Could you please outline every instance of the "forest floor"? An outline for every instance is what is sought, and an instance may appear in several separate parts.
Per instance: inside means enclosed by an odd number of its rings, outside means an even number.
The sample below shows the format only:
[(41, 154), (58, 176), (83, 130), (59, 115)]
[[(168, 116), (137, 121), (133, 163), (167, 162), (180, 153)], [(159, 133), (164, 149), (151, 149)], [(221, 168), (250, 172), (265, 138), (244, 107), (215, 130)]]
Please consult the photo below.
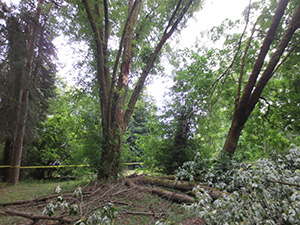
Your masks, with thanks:
[[(45, 224), (72, 224), (84, 216), (88, 217), (98, 210), (102, 209), (109, 204), (113, 204), (113, 207), (118, 211), (117, 215), (114, 219), (114, 224), (127, 225), (133, 224), (138, 225), (149, 225), (154, 224), (158, 221), (166, 221), (170, 224), (195, 225), (200, 225), (204, 224), (202, 220), (195, 215), (187, 212), (180, 203), (182, 197), (189, 201), (190, 197), (179, 191), (171, 192), (171, 188), (167, 188), (161, 189), (156, 186), (151, 185), (140, 182), (138, 184), (134, 183), (136, 180), (145, 176), (134, 174), (123, 178), (116, 182), (108, 184), (100, 183), (89, 183), (82, 186), (82, 181), (67, 181), (59, 182), (55, 181), (49, 182), (37, 182), (21, 183), (15, 186), (9, 186), (0, 183), (0, 224)], [(82, 216), (69, 216), (65, 210), (55, 212), (51, 217), (43, 216), (42, 212), (49, 203), (57, 201), (57, 196), (63, 196), (63, 199), (71, 205), (75, 203), (79, 206), (79, 212)], [(73, 192), (79, 185), (83, 188), (82, 197), (74, 197)], [(59, 184), (63, 192), (59, 194), (54, 193), (55, 189)]]

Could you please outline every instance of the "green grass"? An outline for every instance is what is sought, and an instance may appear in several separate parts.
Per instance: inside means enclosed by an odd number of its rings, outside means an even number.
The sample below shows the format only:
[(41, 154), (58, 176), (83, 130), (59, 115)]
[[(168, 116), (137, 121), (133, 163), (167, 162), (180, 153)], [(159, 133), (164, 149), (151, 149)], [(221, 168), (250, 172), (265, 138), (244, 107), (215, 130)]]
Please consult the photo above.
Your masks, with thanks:
[[(60, 185), (63, 191), (72, 191), (78, 187), (81, 181), (60, 181), (62, 182), (54, 181), (32, 181), (30, 182), (22, 182), (16, 185), (12, 186), (8, 185), (5, 183), (0, 183), (0, 203), (12, 202), (16, 201), (29, 200), (48, 195), (54, 193), (55, 188)], [(26, 219), (19, 217), (4, 216), (0, 214), (0, 224), (10, 225), (11, 224), (24, 224), (26, 221)], [(0, 211), (6, 210), (0, 207)], [(7, 208), (13, 208), (12, 206)]]
[(33, 199), (42, 196), (54, 193), (55, 188), (59, 185), (61, 186), (61, 187), (64, 191), (73, 190), (77, 187), (79, 182), (77, 181), (65, 181), (61, 182), (53, 181), (34, 181), (30, 182), (22, 182), (16, 185), (12, 186), (8, 185), (4, 183), (0, 183), (0, 203), (17, 201)]

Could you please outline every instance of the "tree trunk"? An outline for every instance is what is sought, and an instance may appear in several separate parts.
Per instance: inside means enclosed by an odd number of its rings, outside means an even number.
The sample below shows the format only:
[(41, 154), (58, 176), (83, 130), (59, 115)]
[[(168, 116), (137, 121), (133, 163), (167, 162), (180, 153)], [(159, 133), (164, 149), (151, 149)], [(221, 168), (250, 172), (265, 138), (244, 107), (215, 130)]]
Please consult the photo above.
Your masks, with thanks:
[(246, 115), (245, 110), (245, 108), (242, 112), (242, 109), (238, 108), (236, 108), (233, 118), (232, 123), (227, 136), (224, 147), (224, 150), (227, 151), (228, 155), (231, 157), (234, 153), (237, 147), (238, 141), (245, 123), (246, 123), (247, 120), (249, 115)]
[(242, 95), (241, 99), (237, 95), (235, 107), (235, 111), (233, 117), (232, 123), (225, 142), (224, 149), (228, 154), (229, 156), (233, 155), (236, 149), (239, 138), (242, 130), (249, 116), (255, 107), (260, 97), (263, 90), (267, 83), (273, 75), (276, 67), (282, 55), (289, 43), (295, 32), (300, 26), (300, 3), (298, 6), (284, 34), (278, 44), (276, 50), (270, 59), (265, 69), (261, 75), (258, 81), (257, 80), (261, 71), (262, 66), (269, 51), (271, 44), (275, 37), (277, 28), (279, 24), (284, 13), (284, 11), (288, 3), (288, 0), (281, 0), (279, 3), (270, 26), (260, 50), (259, 54), (255, 63), (251, 74), (248, 81), (245, 86)]
[(17, 124), (15, 137), (12, 156), (11, 163), (9, 182), (11, 184), (17, 184), (19, 181), (20, 166), (21, 164), (23, 145), (23, 141), (25, 132), (26, 119), (27, 120), (28, 107), (29, 91), (26, 90), (21, 93), (21, 99), (18, 116), (18, 124)]
[[(10, 165), (11, 160), (11, 156), (13, 144), (13, 142), (11, 138), (7, 138), (5, 142), (5, 144), (4, 148), (2, 164), (5, 165)], [(9, 173), (9, 168), (4, 168), (0, 169), (0, 177), (3, 177), (4, 181), (8, 181)]]
[(101, 179), (108, 180), (112, 178), (117, 178), (121, 168), (120, 167), (120, 159), (121, 155), (122, 139), (123, 135), (119, 132), (111, 132), (108, 134), (103, 134), (104, 136), (102, 143), (101, 165), (99, 166), (98, 173), (98, 178)]

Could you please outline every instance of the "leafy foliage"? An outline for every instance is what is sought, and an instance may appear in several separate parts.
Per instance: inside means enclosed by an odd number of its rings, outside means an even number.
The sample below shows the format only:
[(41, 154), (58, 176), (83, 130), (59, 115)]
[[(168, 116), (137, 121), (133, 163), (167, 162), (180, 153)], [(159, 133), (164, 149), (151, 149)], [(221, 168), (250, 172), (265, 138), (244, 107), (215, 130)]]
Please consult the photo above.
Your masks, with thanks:
[[(274, 159), (261, 159), (254, 163), (240, 163), (232, 162), (229, 164), (225, 163), (221, 168), (215, 167), (202, 170), (202, 179), (209, 185), (224, 191), (220, 198), (214, 201), (204, 189), (196, 189), (198, 201), (190, 206), (184, 206), (189, 210), (193, 211), (203, 219), (207, 224), (228, 224), (232, 223), (237, 224), (297, 224), (300, 220), (300, 206), (299, 202), (300, 196), (299, 188), (300, 180), (299, 166), (300, 158), (300, 147), (295, 147), (290, 149), (288, 154), (274, 157)], [(194, 161), (195, 164), (200, 163), (199, 161)], [(188, 167), (192, 170), (195, 167)], [(182, 171), (183, 170), (179, 170), (179, 175)], [(229, 167), (223, 167), (227, 164)]]
[[(69, 215), (76, 215), (79, 213), (79, 209), (78, 205), (74, 204), (70, 205), (67, 201), (64, 200), (63, 195), (59, 195), (61, 196), (58, 196), (55, 202), (51, 202), (48, 204), (46, 206), (42, 213), (44, 215), (52, 216), (62, 211), (68, 211), (69, 213)], [(75, 198), (80, 198), (82, 195), (82, 191), (80, 187), (78, 187), (74, 192), (73, 194)], [(55, 190), (56, 193), (59, 193), (63, 190), (59, 187), (61, 186), (57, 186)]]
[(109, 225), (114, 224), (114, 220), (118, 214), (117, 211), (117, 209), (112, 203), (108, 203), (107, 205), (103, 207), (100, 211), (96, 211), (93, 215), (86, 217), (88, 218), (83, 218), (76, 222), (75, 224), (78, 225)]

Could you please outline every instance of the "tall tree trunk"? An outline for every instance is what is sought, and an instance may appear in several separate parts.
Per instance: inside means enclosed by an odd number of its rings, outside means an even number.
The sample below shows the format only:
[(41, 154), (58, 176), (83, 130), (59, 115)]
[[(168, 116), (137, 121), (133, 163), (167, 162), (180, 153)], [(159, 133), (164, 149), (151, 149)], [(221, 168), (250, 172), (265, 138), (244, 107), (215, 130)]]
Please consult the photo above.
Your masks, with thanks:
[(260, 97), (263, 90), (267, 83), (273, 75), (276, 67), (282, 55), (294, 34), (296, 30), (300, 27), (300, 3), (298, 6), (284, 34), (278, 44), (276, 50), (270, 59), (265, 69), (261, 75), (258, 81), (257, 80), (259, 75), (261, 71), (262, 66), (269, 51), (270, 46), (275, 36), (277, 28), (284, 13), (286, 7), (289, 1), (287, 0), (281, 0), (279, 3), (270, 26), (263, 43), (249, 79), (244, 88), (241, 99), (237, 96), (236, 100), (235, 109), (231, 126), (226, 139), (224, 149), (231, 157), (233, 155), (236, 149), (239, 138), (242, 130), (249, 116), (255, 107)]
[(23, 146), (23, 142), (25, 131), (26, 119), (27, 121), (28, 105), (29, 91), (25, 90), (25, 91), (21, 92), (19, 112), (18, 116), (18, 120), (14, 142), (13, 151), (11, 162), (11, 166), (10, 170), (9, 181), (10, 184), (17, 184), (19, 181), (20, 167), (21, 163)]
[[(20, 168), (22, 156), (23, 146), (23, 142), (25, 134), (25, 129), (28, 111), (29, 99), (29, 92), (28, 87), (33, 78), (34, 54), (35, 54), (34, 50), (36, 46), (37, 37), (38, 35), (37, 31), (38, 31), (39, 22), (42, 11), (43, 0), (38, 0), (38, 4), (36, 10), (35, 17), (33, 18), (34, 22), (32, 27), (28, 24), (28, 30), (26, 35), (29, 39), (27, 40), (25, 68), (22, 68), (23, 72), (21, 78), (22, 81), (20, 89), (20, 104), (18, 109), (17, 114), (18, 115), (14, 141), (13, 151), (12, 155), (10, 172), (9, 173), (9, 183), (13, 184), (17, 184), (19, 181)], [(24, 56), (20, 54), (21, 57), (25, 57)]]

